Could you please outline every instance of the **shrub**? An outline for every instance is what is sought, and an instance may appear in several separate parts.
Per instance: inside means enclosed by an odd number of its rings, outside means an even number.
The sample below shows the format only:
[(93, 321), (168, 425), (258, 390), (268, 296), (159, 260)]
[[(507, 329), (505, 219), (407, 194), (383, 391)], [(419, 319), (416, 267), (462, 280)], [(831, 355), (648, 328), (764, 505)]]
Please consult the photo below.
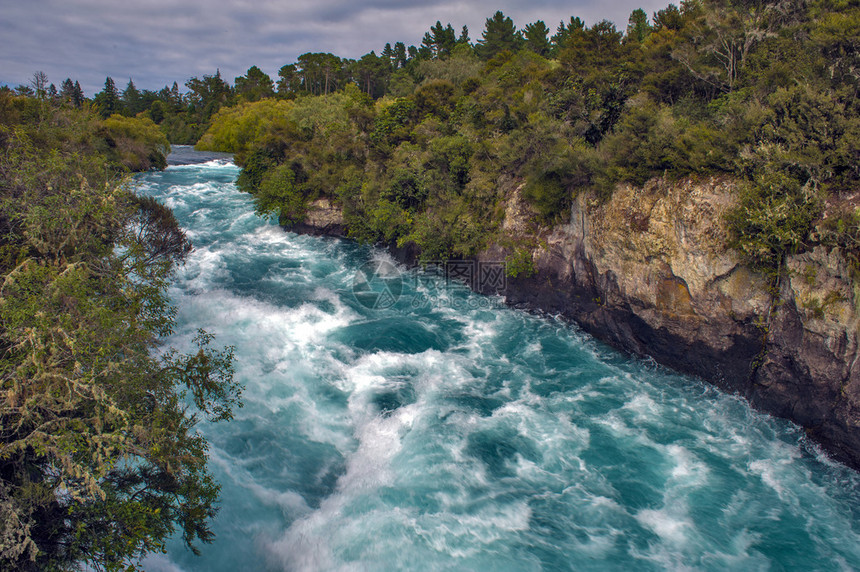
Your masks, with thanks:
[(813, 222), (819, 215), (822, 206), (818, 197), (810, 185), (803, 185), (784, 171), (775, 171), (772, 167), (756, 176), (754, 181), (741, 186), (737, 205), (726, 214), (730, 233), (729, 245), (739, 251), (754, 268), (775, 276), (780, 272), (786, 255), (799, 252), (807, 244)]
[(523, 195), (546, 222), (553, 221), (570, 207), (572, 195), (562, 183), (561, 178), (557, 173), (546, 173), (527, 181), (523, 189)]

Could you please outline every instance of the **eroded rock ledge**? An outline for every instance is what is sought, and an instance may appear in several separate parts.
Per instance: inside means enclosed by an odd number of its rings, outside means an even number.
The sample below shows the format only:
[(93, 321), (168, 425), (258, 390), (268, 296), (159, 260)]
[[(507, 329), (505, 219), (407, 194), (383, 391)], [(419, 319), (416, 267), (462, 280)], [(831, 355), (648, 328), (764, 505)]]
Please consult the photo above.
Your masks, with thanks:
[[(795, 421), (839, 460), (860, 469), (860, 373), (858, 343), (859, 315), (855, 304), (858, 294), (847, 263), (838, 251), (819, 247), (786, 260), (791, 274), (780, 283), (778, 300), (770, 293), (765, 279), (747, 268), (725, 244), (724, 212), (733, 205), (733, 184), (729, 180), (714, 178), (705, 181), (651, 182), (643, 188), (619, 187), (608, 202), (601, 204), (584, 193), (575, 200), (569, 224), (541, 229), (516, 189), (509, 194), (504, 231), (514, 242), (540, 244), (533, 251), (535, 274), (509, 280), (506, 295), (508, 304), (562, 314), (572, 319), (597, 338), (680, 371), (702, 377), (724, 389), (744, 395), (756, 408)], [(344, 236), (346, 227), (335, 206), (318, 202), (311, 207), (307, 221), (295, 231)], [(511, 252), (495, 244), (477, 258), (497, 261)]]

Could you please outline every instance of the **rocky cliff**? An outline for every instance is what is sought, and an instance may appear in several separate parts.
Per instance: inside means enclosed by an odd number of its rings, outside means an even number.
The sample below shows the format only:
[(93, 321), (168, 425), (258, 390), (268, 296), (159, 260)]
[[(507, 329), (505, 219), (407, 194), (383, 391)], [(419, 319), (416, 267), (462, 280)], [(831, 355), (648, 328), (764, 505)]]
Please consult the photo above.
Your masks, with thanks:
[[(846, 260), (836, 251), (819, 248), (788, 258), (789, 275), (774, 285), (745, 266), (734, 252), (726, 248), (725, 211), (733, 205), (732, 181), (715, 178), (705, 181), (651, 182), (643, 188), (621, 187), (603, 204), (584, 194), (575, 199), (569, 224), (541, 229), (517, 191), (510, 192), (503, 231), (514, 243), (540, 245), (533, 249), (534, 274), (510, 279), (505, 293), (508, 304), (563, 314), (600, 339), (683, 372), (694, 374), (748, 398), (757, 408), (795, 421), (837, 458), (860, 469), (860, 386), (857, 296)], [(343, 222), (328, 204), (315, 204), (300, 231), (342, 235)], [(480, 254), (479, 259), (500, 260), (512, 252), (496, 244)]]

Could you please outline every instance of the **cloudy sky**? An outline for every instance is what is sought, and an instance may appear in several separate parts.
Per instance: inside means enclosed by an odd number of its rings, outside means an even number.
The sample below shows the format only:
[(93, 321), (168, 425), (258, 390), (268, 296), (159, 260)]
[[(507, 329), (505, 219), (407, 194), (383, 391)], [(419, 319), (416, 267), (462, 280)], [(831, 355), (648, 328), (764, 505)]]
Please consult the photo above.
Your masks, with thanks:
[(255, 64), (274, 78), (279, 68), (307, 52), (331, 52), (343, 57), (356, 58), (374, 49), (378, 54), (386, 42), (419, 45), (423, 34), (438, 20), (452, 24), (458, 33), (467, 24), (473, 41), (479, 39), (486, 19), (500, 9), (520, 28), (540, 18), (554, 31), (559, 22), (575, 14), (590, 24), (605, 18), (613, 21), (624, 30), (631, 11), (641, 6), (649, 15), (667, 5), (670, 0), (618, 0), (611, 2), (592, 0), (491, 0), (139, 0), (0, 0), (0, 37), (4, 38), (0, 58), (0, 83), (12, 86), (29, 82), (35, 71), (44, 71), (57, 87), (66, 76), (79, 81), (88, 97), (103, 87), (105, 76), (112, 76), (121, 90), (131, 77), (139, 88), (158, 89), (177, 80), (181, 88), (189, 77), (214, 73), (217, 68), (229, 82)]

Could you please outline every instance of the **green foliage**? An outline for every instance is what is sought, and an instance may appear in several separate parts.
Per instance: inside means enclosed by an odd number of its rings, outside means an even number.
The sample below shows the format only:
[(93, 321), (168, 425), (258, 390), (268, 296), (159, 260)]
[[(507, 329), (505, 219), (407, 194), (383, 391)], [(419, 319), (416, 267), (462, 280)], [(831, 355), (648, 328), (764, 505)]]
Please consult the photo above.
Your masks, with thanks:
[(274, 84), (270, 77), (256, 66), (253, 66), (247, 70), (246, 75), (235, 78), (235, 90), (237, 95), (246, 101), (253, 102), (270, 97), (274, 96)]
[(514, 52), (519, 50), (523, 41), (522, 37), (516, 28), (511, 18), (505, 16), (501, 11), (497, 11), (492, 17), (486, 20), (484, 32), (476, 47), (476, 52), (482, 59), (487, 60), (504, 51), (509, 51)]
[(398, 206), (404, 210), (413, 212), (422, 206), (427, 196), (427, 192), (419, 175), (413, 172), (400, 168), (389, 174), (387, 178), (390, 182), (380, 195), (382, 199)]
[(139, 171), (151, 169), (164, 169), (167, 165), (166, 158), (170, 150), (170, 145), (165, 135), (151, 119), (143, 117), (126, 117), (114, 115), (102, 121), (103, 128), (109, 149), (109, 155), (114, 157), (115, 161), (132, 171)]
[(408, 138), (411, 132), (411, 121), (416, 113), (415, 103), (412, 99), (400, 98), (392, 101), (380, 100), (381, 107), (377, 113), (373, 130), (369, 135), (370, 141), (379, 146), (389, 148)]
[[(0, 163), (0, 222), (5, 230), (0, 240), (0, 347), (0, 384), (4, 398), (0, 404), (0, 496), (0, 568), (6, 570), (111, 569), (126, 569), (144, 553), (163, 550), (165, 542), (178, 528), (190, 548), (213, 539), (207, 523), (215, 513), (219, 488), (207, 470), (206, 443), (195, 430), (197, 414), (187, 408), (192, 402), (200, 413), (214, 421), (230, 418), (241, 390), (232, 377), (232, 349), (214, 350), (211, 335), (200, 333), (195, 353), (158, 352), (160, 337), (171, 332), (175, 313), (166, 295), (176, 265), (185, 259), (191, 247), (169, 209), (150, 199), (135, 196), (126, 182), (112, 178), (119, 170), (91, 147), (84, 155), (55, 144), (91, 132), (91, 118), (81, 114), (64, 117), (72, 122), (47, 134), (23, 124), (2, 133)], [(158, 131), (151, 122), (113, 117), (102, 127), (118, 137), (149, 136)]]
[(549, 29), (541, 19), (536, 22), (529, 24), (523, 29), (523, 33), (525, 40), (525, 47), (540, 56), (548, 56), (551, 50), (551, 46), (549, 36)]
[(760, 138), (778, 149), (782, 160), (797, 173), (818, 183), (826, 183), (847, 186), (860, 179), (860, 119), (851, 105), (841, 101), (837, 94), (815, 89), (808, 85), (795, 85), (790, 87), (777, 89), (768, 99), (768, 113), (760, 128)]
[(415, 103), (416, 112), (419, 118), (423, 118), (427, 115), (434, 115), (441, 119), (446, 119), (454, 107), (455, 86), (451, 82), (444, 80), (431, 80), (418, 88), (413, 95), (412, 98)]
[[(469, 46), (462, 44), (458, 44), (452, 50), (450, 56), (443, 59), (420, 60), (415, 66), (414, 77), (420, 81), (439, 80), (445, 80), (456, 86), (460, 86), (469, 79), (477, 76), (483, 67), (481, 61)], [(408, 91), (411, 95), (412, 90)]]
[(223, 108), (213, 117), (212, 124), (196, 145), (196, 149), (234, 153), (239, 164), (243, 162), (245, 157), (251, 148), (261, 145), (270, 134), (279, 130), (288, 131), (296, 128), (289, 121), (290, 112), (294, 106), (293, 102), (267, 99), (261, 101), (240, 104), (236, 106)]
[(307, 208), (307, 199), (301, 193), (295, 182), (295, 175), (288, 165), (280, 165), (265, 173), (254, 196), (255, 200), (255, 209), (258, 214), (273, 214), (277, 216), (279, 224), (290, 227), (303, 221)]
[(640, 43), (644, 41), (652, 31), (652, 27), (648, 21), (648, 17), (644, 10), (638, 8), (631, 13), (628, 22), (626, 37), (629, 41)]
[(600, 191), (605, 195), (610, 194), (616, 183), (624, 182), (640, 186), (653, 177), (664, 176), (675, 178), (699, 174), (731, 171), (733, 167), (731, 159), (724, 153), (725, 134), (718, 130), (708, 119), (698, 121), (682, 115), (678, 118), (671, 107), (655, 104), (649, 100), (637, 98), (629, 103), (613, 133), (605, 138), (600, 148), (601, 162), (594, 175)]
[(233, 90), (229, 84), (221, 78), (219, 70), (215, 75), (205, 75), (201, 78), (194, 77), (189, 79), (184, 85), (190, 90), (186, 97), (189, 103), (193, 106), (194, 112), (200, 121), (208, 121), (221, 107), (233, 103)]
[(506, 275), (512, 278), (523, 277), (530, 277), (534, 275), (536, 271), (532, 251), (524, 247), (517, 247), (514, 252), (506, 257), (505, 264), (505, 269)]
[(107, 161), (112, 172), (116, 169), (135, 171), (165, 168), (170, 146), (166, 137), (152, 121), (145, 117), (132, 118), (115, 115), (103, 120), (95, 113), (89, 110), (79, 110), (71, 106), (52, 107), (35, 99), (15, 96), (0, 91), (0, 144), (16, 130), (24, 129), (34, 145), (84, 157), (99, 155)]
[(783, 257), (800, 251), (806, 246), (813, 223), (820, 213), (821, 206), (818, 196), (809, 185), (802, 185), (777, 165), (768, 164), (762, 174), (756, 176), (754, 181), (742, 187), (739, 194), (737, 206), (726, 215), (731, 235), (729, 244), (747, 258), (753, 267), (774, 276), (782, 271)]
[(569, 207), (571, 203), (571, 194), (564, 186), (558, 174), (554, 173), (545, 173), (528, 181), (523, 190), (523, 195), (546, 221), (552, 221)]
[[(251, 193), (257, 192), (261, 185), (264, 178), (269, 170), (277, 166), (277, 154), (270, 149), (265, 147), (259, 147), (254, 149), (244, 161), (244, 165), (237, 179), (237, 185), (240, 190)], [(269, 213), (274, 211), (267, 205), (263, 210), (263, 212)]]
[(119, 113), (122, 109), (122, 103), (120, 99), (120, 95), (114, 81), (111, 77), (107, 77), (104, 85), (104, 89), (95, 96), (95, 107), (103, 118), (107, 118), (114, 114)]
[(817, 238), (825, 245), (838, 248), (847, 259), (856, 276), (860, 276), (860, 211), (855, 209), (825, 218), (816, 228)]
[[(326, 197), (343, 207), (350, 234), (364, 241), (413, 243), (428, 257), (464, 256), (497, 239), (506, 206), (516, 188), (547, 225), (564, 220), (573, 196), (585, 189), (606, 200), (620, 182), (640, 187), (656, 177), (672, 180), (718, 175), (735, 181), (741, 189), (737, 208), (729, 215), (730, 242), (756, 267), (778, 275), (784, 256), (815, 244), (849, 247), (852, 233), (821, 225), (812, 233), (824, 201), (844, 202), (860, 185), (860, 83), (858, 79), (860, 8), (856, 2), (727, 2), (707, 0), (670, 5), (649, 18), (641, 8), (631, 13), (625, 33), (604, 19), (590, 26), (575, 16), (561, 23), (552, 36), (542, 20), (526, 25), (522, 34), (501, 11), (489, 18), (474, 50), (469, 44), (467, 30), (455, 41), (453, 26), (436, 22), (419, 47), (388, 43), (380, 56), (372, 52), (353, 62), (322, 52), (305, 54), (281, 69), (278, 95), (293, 103), (255, 115), (248, 106), (222, 111), (203, 144), (237, 152), (245, 168), (239, 180), (242, 188), (258, 194), (266, 212), (285, 213), (284, 224), (296, 222), (311, 199)], [(848, 215), (842, 215), (844, 228), (855, 228)]]
[(449, 57), (456, 44), (456, 37), (455, 32), (450, 23), (444, 28), (439, 20), (435, 25), (431, 27), (430, 31), (426, 33), (422, 41), (422, 47), (428, 50), (430, 57), (443, 59)]

